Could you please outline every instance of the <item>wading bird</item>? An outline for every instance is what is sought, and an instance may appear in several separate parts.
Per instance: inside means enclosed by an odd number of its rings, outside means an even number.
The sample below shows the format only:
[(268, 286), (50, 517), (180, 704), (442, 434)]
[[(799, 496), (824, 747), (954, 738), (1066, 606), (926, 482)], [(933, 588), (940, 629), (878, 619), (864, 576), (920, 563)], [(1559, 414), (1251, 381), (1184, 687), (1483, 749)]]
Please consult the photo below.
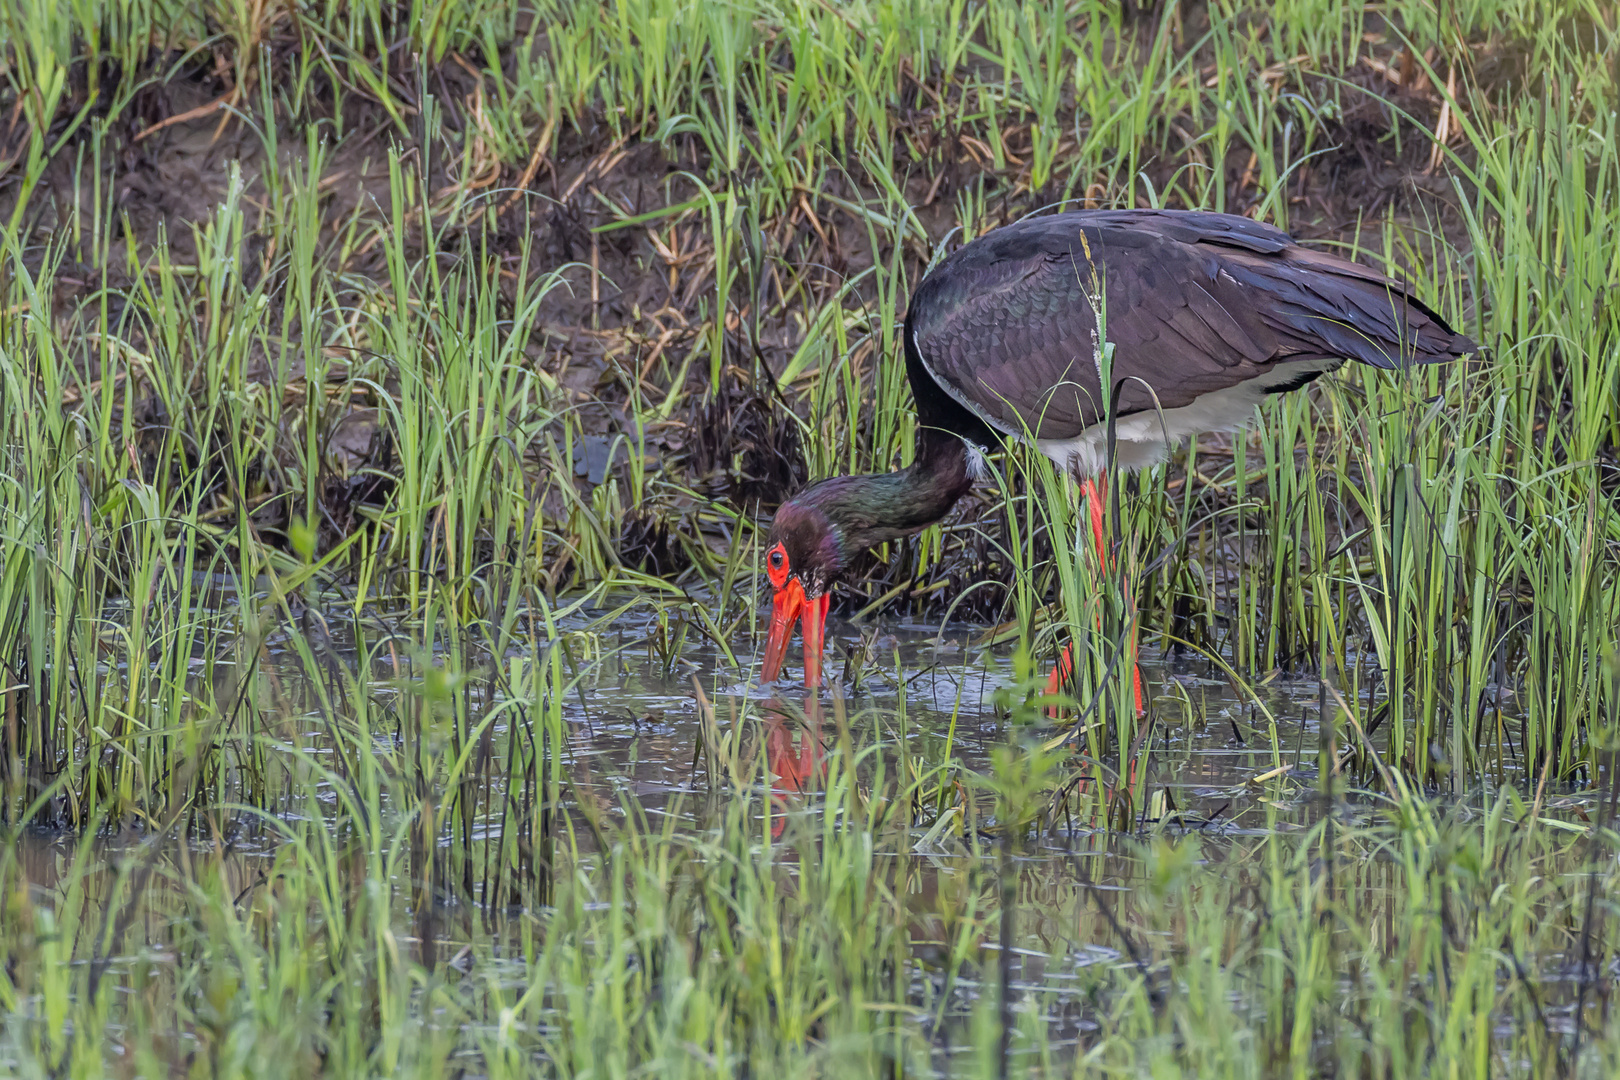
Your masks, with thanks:
[(776, 679), (796, 622), (803, 621), (805, 687), (818, 687), (829, 591), (859, 551), (911, 534), (941, 519), (969, 488), (982, 466), (983, 449), (1006, 437), (1027, 440), (1084, 483), (1099, 550), (1102, 546), (1100, 504), (1094, 478), (1107, 468), (1107, 392), (1114, 390), (1115, 465), (1134, 470), (1159, 461), (1191, 434), (1241, 430), (1267, 395), (1297, 389), (1352, 359), (1384, 370), (1456, 358), (1476, 348), (1403, 285), (1348, 259), (1298, 246), (1285, 232), (1243, 217), (1202, 211), (1078, 211), (1026, 220), (995, 230), (945, 258), (915, 289), (904, 324), (904, 351), (918, 418), (916, 454), (910, 467), (893, 473), (833, 477), (810, 485), (777, 509), (764, 560), (775, 595), (762, 676)]

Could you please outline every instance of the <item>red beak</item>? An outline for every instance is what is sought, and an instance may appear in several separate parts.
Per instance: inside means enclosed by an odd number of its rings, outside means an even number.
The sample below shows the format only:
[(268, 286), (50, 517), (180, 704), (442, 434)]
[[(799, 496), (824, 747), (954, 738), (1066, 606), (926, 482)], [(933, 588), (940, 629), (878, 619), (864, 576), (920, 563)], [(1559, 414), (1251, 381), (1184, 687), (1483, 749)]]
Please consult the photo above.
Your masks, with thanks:
[(830, 594), (825, 593), (813, 599), (808, 598), (798, 578), (789, 578), (785, 585), (777, 590), (774, 598), (772, 620), (761, 675), (764, 682), (773, 681), (779, 674), (793, 628), (803, 614), (803, 628), (805, 676), (804, 685), (808, 689), (819, 687), (826, 616), (830, 601)]

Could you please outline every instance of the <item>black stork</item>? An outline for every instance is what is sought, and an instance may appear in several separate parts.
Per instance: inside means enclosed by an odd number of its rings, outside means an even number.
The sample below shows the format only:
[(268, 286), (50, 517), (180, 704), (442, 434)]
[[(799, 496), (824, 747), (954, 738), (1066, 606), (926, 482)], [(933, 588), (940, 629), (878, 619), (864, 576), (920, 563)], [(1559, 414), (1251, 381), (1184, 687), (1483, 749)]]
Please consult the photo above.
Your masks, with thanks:
[(829, 591), (859, 551), (906, 536), (940, 520), (970, 487), (982, 466), (982, 449), (1003, 438), (1026, 439), (1089, 487), (1095, 529), (1101, 529), (1092, 479), (1108, 466), (1099, 319), (1112, 346), (1111, 377), (1117, 389), (1115, 464), (1129, 470), (1154, 464), (1191, 434), (1241, 430), (1267, 395), (1295, 390), (1352, 359), (1384, 370), (1457, 358), (1476, 348), (1400, 283), (1346, 258), (1299, 246), (1282, 230), (1238, 216), (1192, 210), (1076, 211), (1021, 221), (990, 232), (944, 259), (914, 290), (904, 324), (904, 351), (919, 422), (914, 462), (898, 472), (832, 477), (810, 485), (777, 509), (769, 534), (765, 568), (776, 595), (761, 676), (776, 679), (795, 625), (803, 618), (805, 688), (818, 687)]

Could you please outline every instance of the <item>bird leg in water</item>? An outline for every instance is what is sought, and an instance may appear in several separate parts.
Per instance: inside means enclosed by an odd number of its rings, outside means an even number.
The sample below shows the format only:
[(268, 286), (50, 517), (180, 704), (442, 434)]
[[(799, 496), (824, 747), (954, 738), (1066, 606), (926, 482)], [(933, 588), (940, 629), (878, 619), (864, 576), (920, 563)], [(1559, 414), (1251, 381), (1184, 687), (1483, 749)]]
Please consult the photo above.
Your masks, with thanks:
[[(1104, 505), (1106, 482), (1087, 477), (1082, 483), (1081, 488), (1092, 530), (1100, 565), (1106, 573), (1109, 568), (1109, 558), (1104, 529)], [(1061, 693), (1074, 671), (1072, 642), (1066, 645), (1048, 680), (1046, 693), (1054, 695)], [(1136, 638), (1133, 613), (1130, 647), (1136, 711), (1139, 715), (1145, 712), (1140, 668), (1135, 662)], [(1048, 709), (1048, 715), (1056, 719), (1057, 708)]]

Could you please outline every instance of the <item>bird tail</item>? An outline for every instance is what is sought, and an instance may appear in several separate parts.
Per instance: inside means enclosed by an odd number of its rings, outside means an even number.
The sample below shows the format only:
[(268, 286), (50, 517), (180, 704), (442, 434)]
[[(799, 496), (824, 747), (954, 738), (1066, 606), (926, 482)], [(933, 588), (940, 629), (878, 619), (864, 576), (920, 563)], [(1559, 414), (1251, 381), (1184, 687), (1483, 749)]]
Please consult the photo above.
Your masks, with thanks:
[(1252, 257), (1240, 252), (1228, 253), (1223, 266), (1240, 284), (1263, 289), (1270, 299), (1263, 317), (1293, 359), (1344, 357), (1384, 369), (1449, 360), (1478, 351), (1475, 341), (1453, 330), (1441, 315), (1417, 298), (1406, 285), (1339, 256), (1295, 246), (1282, 257)]

